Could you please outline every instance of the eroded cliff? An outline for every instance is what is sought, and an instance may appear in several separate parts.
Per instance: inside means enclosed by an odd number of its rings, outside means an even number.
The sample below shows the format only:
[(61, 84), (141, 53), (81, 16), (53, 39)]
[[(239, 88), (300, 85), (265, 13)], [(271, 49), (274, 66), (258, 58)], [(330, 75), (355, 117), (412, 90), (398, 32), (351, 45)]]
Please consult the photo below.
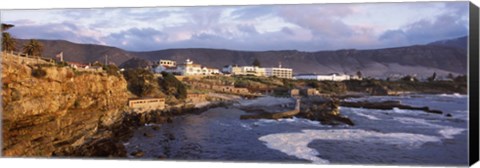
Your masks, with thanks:
[[(3, 156), (50, 156), (74, 149), (100, 134), (99, 129), (109, 127), (118, 122), (131, 94), (127, 91), (127, 84), (124, 78), (120, 76), (109, 75), (103, 72), (77, 72), (70, 68), (47, 64), (40, 66), (23, 61), (17, 56), (2, 54), (2, 140)], [(46, 73), (35, 77), (35, 71), (40, 69)], [(107, 130), (101, 134), (110, 134)]]

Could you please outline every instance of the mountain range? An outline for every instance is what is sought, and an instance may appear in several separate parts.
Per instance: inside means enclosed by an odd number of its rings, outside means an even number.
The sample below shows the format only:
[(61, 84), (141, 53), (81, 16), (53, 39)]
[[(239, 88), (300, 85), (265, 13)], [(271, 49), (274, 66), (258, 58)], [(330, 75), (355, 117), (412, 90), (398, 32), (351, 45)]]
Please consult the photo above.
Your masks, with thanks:
[[(108, 54), (108, 60), (120, 66), (128, 65), (128, 67), (135, 66), (138, 61), (138, 65), (152, 64), (160, 59), (168, 59), (176, 61), (180, 63), (186, 59), (190, 59), (197, 63), (210, 67), (221, 68), (225, 65), (233, 64), (242, 65), (249, 65), (257, 58), (263, 67), (275, 67), (280, 66), (294, 69), (294, 74), (305, 73), (315, 73), (319, 74), (338, 73), (354, 74), (358, 71), (367, 76), (378, 77), (397, 75), (415, 74), (421, 77), (431, 76), (435, 72), (439, 75), (446, 75), (450, 73), (455, 75), (467, 73), (467, 36), (458, 38), (442, 40), (423, 45), (417, 45), (391, 48), (362, 50), (350, 49), (330, 51), (325, 51), (309, 52), (293, 50), (265, 51), (242, 51), (219, 49), (193, 48), (173, 49), (139, 52), (127, 51), (119, 48), (108, 46), (89, 44), (79, 44), (61, 40), (39, 40), (43, 46), (43, 55), (47, 57), (53, 57), (62, 51), (64, 55), (64, 60), (68, 61), (84, 63), (90, 63), (96, 61), (103, 63)], [(19, 48), (28, 41), (26, 40), (18, 39), (17, 48)]]

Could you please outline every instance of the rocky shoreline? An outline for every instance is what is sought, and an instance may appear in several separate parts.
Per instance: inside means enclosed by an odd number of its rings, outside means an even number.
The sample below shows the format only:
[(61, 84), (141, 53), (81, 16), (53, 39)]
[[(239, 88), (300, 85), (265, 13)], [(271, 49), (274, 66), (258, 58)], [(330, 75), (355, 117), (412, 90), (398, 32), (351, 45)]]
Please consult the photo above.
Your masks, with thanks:
[[(61, 157), (97, 157), (120, 158), (126, 158), (128, 155), (123, 143), (133, 136), (133, 132), (138, 128), (147, 124), (155, 124), (170, 123), (174, 117), (189, 114), (198, 114), (203, 112), (210, 108), (229, 106), (232, 102), (229, 101), (213, 102), (201, 107), (186, 106), (178, 108), (173, 108), (166, 110), (155, 110), (143, 113), (128, 112), (124, 112), (121, 120), (119, 123), (107, 128), (100, 128), (96, 136), (87, 142), (77, 147), (71, 149), (56, 153), (52, 156)], [(137, 153), (132, 155), (138, 155)]]
[[(124, 112), (119, 123), (107, 128), (100, 128), (96, 135), (92, 139), (77, 147), (53, 154), (53, 156), (60, 157), (97, 157), (120, 158), (127, 158), (128, 156), (139, 157), (143, 157), (143, 151), (136, 151), (131, 153), (127, 153), (124, 143), (130, 139), (138, 128), (150, 124), (156, 124), (171, 123), (175, 116), (190, 114), (199, 114), (211, 108), (232, 106), (234, 101), (227, 101), (225, 102), (213, 102), (201, 107), (189, 106), (176, 107), (161, 111), (159, 110), (142, 113), (128, 112)], [(242, 119), (275, 119), (297, 117), (319, 122), (324, 125), (345, 125), (355, 126), (354, 121), (341, 114), (339, 108), (340, 106), (360, 108), (377, 109), (390, 109), (397, 108), (401, 109), (420, 110), (431, 113), (442, 114), (442, 112), (437, 110), (432, 110), (427, 107), (415, 107), (401, 104), (400, 102), (387, 101), (383, 102), (347, 102), (329, 98), (319, 97), (303, 97), (299, 107), (281, 100), (286, 98), (275, 98), (265, 102), (259, 101), (259, 104), (240, 106), (239, 108), (249, 113), (256, 113)], [(278, 117), (279, 113), (273, 112), (283, 109), (291, 109), (291, 107), (300, 110), (294, 114), (286, 114), (292, 111), (287, 111), (285, 116)], [(153, 135), (144, 132), (144, 136), (148, 137)], [(269, 107), (262, 107), (258, 105), (263, 103)], [(161, 128), (157, 126), (151, 129), (157, 130)]]

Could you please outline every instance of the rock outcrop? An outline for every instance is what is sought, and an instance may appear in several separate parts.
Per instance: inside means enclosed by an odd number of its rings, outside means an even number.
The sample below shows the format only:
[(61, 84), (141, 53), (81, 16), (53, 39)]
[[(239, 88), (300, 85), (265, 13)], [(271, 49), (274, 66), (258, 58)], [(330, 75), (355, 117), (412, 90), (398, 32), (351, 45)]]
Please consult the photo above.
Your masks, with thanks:
[(357, 108), (375, 109), (386, 110), (393, 110), (394, 108), (410, 110), (420, 110), (429, 113), (439, 114), (443, 114), (443, 112), (439, 110), (430, 109), (428, 106), (418, 107), (407, 105), (402, 104), (398, 101), (392, 101), (372, 102), (365, 101), (355, 102), (349, 102), (343, 101), (345, 102), (340, 102), (341, 106)]
[(330, 100), (328, 99), (323, 99), (319, 97), (311, 97), (308, 99), (303, 99), (302, 106), (303, 107), (300, 114), (297, 116), (301, 117), (316, 121), (320, 121), (323, 125), (335, 125), (346, 124), (351, 126), (355, 125), (352, 120), (345, 116), (341, 114), (339, 108), (340, 104), (339, 100), (335, 99)]
[(252, 115), (242, 115), (241, 114), (240, 119), (276, 119), (287, 118), (291, 118), (296, 115), (300, 113), (300, 99), (296, 99), (296, 104), (294, 109), (289, 111), (272, 113), (264, 113)]
[[(40, 65), (15, 61), (17, 56), (2, 54), (2, 108), (2, 138), (3, 156), (51, 156), (57, 153), (65, 153), (99, 136), (108, 136), (112, 133), (106, 132), (99, 133), (103, 129), (111, 126), (121, 119), (123, 111), (130, 96), (126, 86), (127, 84), (123, 77), (110, 75), (104, 73), (82, 72), (76, 71), (68, 67), (61, 67), (47, 63)], [(31, 71), (40, 70), (46, 72), (44, 76), (33, 76)]]

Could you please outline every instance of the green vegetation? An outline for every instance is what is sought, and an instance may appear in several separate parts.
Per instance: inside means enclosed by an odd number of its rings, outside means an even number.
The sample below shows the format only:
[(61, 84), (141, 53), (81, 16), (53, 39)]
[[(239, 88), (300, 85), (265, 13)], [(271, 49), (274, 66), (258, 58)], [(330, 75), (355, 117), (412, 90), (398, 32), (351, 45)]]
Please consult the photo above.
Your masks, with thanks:
[(23, 52), (26, 54), (34, 56), (41, 56), (43, 49), (43, 47), (39, 41), (32, 39), (23, 47)]
[(5, 51), (9, 52), (11, 51), (15, 51), (15, 48), (16, 42), (10, 34), (6, 32), (2, 32), (2, 50)]
[(260, 62), (256, 57), (252, 64), (252, 66), (254, 66), (261, 67), (261, 63)]
[(173, 75), (169, 73), (162, 73), (162, 77), (157, 77), (151, 72), (147, 70), (143, 69), (129, 69), (125, 71), (124, 70), (123, 75), (127, 81), (127, 89), (132, 93), (140, 97), (167, 97), (167, 104), (175, 104), (187, 97), (187, 87)]
[(1, 26), (2, 36), (2, 47), (1, 45), (2, 51), (6, 51), (8, 52), (17, 50), (15, 48), (16, 42), (14, 38), (7, 32), (4, 32), (7, 30), (12, 27), (14, 27), (14, 25), (8, 24), (3, 24), (2, 22)]
[(162, 92), (166, 94), (167, 95), (173, 96), (178, 99), (185, 99), (187, 96), (187, 90), (186, 86), (173, 75), (169, 73), (163, 72), (162, 73), (162, 78), (160, 78), (158, 79), (158, 83), (161, 87)]
[(134, 94), (140, 97), (149, 96), (155, 96), (156, 90), (155, 92), (155, 88), (158, 88), (154, 82), (154, 76), (150, 71), (142, 69), (130, 69), (125, 71), (124, 71), (123, 75), (127, 81), (128, 85), (127, 84), (127, 89)]
[(110, 64), (111, 65), (106, 65), (102, 66), (103, 70), (109, 75), (118, 76), (116, 77), (120, 76), (119, 69), (117, 66)]
[(419, 80), (415, 77), (408, 75), (407, 75), (403, 77), (399, 80), (406, 82), (418, 82)]
[(361, 71), (357, 71), (356, 74), (359, 78), (363, 78), (363, 75)]
[(428, 81), (431, 82), (435, 81), (436, 79), (436, 75), (437, 77), (436, 72), (434, 72), (432, 76), (427, 78)]
[[(68, 63), (64, 62), (56, 61), (55, 64), (57, 67), (64, 67), (68, 66)], [(50, 65), (49, 63), (48, 65)]]

